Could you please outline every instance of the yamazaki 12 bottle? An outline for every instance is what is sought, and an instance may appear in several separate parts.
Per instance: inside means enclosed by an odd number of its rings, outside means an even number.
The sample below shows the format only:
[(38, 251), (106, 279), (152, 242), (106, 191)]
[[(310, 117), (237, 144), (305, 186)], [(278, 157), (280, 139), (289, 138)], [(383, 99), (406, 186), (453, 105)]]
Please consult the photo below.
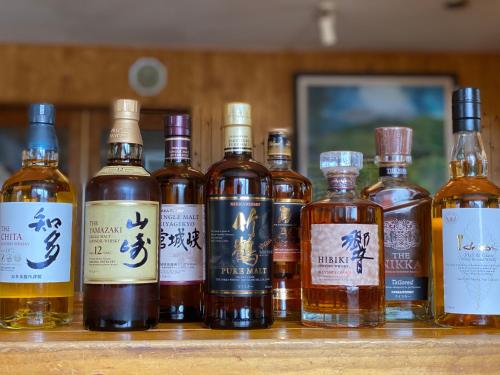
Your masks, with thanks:
[(138, 124), (139, 118), (139, 103), (134, 100), (121, 99), (115, 102), (113, 116), (114, 123), (108, 141), (108, 162), (87, 185), (85, 202), (84, 253), (84, 323), (87, 328), (93, 330), (141, 330), (153, 327), (157, 324), (159, 317), (159, 286), (158, 263), (159, 241), (159, 209), (160, 191), (157, 181), (143, 167), (143, 144)]

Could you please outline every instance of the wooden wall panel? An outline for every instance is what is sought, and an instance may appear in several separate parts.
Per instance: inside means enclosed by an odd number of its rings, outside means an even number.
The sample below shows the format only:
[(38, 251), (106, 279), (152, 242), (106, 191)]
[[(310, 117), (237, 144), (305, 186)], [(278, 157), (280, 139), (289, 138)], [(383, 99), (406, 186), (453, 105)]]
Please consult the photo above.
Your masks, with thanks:
[[(194, 164), (205, 169), (221, 156), (221, 108), (224, 102), (232, 100), (249, 101), (253, 106), (255, 155), (261, 162), (264, 156), (264, 141), (267, 130), (276, 127), (292, 127), (294, 119), (293, 75), (298, 72), (387, 73), (451, 73), (456, 75), (460, 85), (475, 85), (482, 89), (483, 101), (485, 142), (490, 161), (493, 179), (500, 184), (500, 157), (493, 151), (500, 150), (500, 54), (428, 53), (332, 52), (280, 53), (187, 51), (176, 51), (156, 49), (93, 47), (86, 46), (0, 45), (0, 104), (19, 104), (42, 100), (49, 101), (62, 105), (85, 107), (105, 107), (115, 97), (129, 97), (141, 99), (144, 106), (152, 108), (190, 108), (194, 114), (195, 154)], [(161, 60), (168, 67), (168, 86), (161, 94), (151, 98), (139, 98), (128, 85), (128, 68), (138, 57), (152, 56)]]

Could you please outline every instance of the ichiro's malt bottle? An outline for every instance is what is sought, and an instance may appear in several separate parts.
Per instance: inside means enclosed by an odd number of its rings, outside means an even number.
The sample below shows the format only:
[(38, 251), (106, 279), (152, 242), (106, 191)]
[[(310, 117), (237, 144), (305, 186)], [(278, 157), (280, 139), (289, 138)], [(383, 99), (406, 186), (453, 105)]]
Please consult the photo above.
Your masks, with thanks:
[(191, 166), (191, 127), (189, 115), (170, 115), (165, 118), (165, 166), (153, 174), (160, 184), (161, 192), (160, 295), (160, 321), (202, 321), (202, 303), (205, 274), (205, 242), (204, 201), (204, 175)]
[(205, 322), (210, 328), (233, 329), (266, 328), (273, 323), (272, 294), (272, 192), (271, 174), (265, 167), (252, 159), (252, 146), (250, 104), (242, 103), (230, 103), (225, 106), (224, 143), (224, 158), (210, 168), (206, 175), (207, 259), (207, 293), (205, 313)]
[(434, 198), (432, 227), (433, 231), (434, 305), (434, 316), (437, 323), (444, 326), (463, 327), (491, 327), (500, 328), (500, 229), (499, 188), (487, 179), (487, 161), (480, 134), (481, 125), (480, 94), (478, 89), (464, 88), (454, 92), (452, 100), (453, 130), (455, 141), (450, 164), (451, 176), (449, 182), (441, 188)]
[(52, 104), (32, 104), (29, 110), (29, 124), (27, 142), (22, 159), (22, 168), (4, 183), (1, 193), (0, 214), (0, 325), (9, 328), (52, 328), (72, 321), (74, 288), (72, 263), (76, 201), (75, 193), (69, 181), (58, 169), (58, 142), (54, 127), (55, 119), (55, 110)]
[(301, 305), (300, 253), (300, 213), (303, 206), (311, 201), (312, 190), (310, 180), (291, 169), (291, 143), (286, 130), (272, 130), (268, 136), (268, 165), (272, 176), (273, 196), (273, 294), (274, 314), (275, 318), (287, 320), (299, 320)]
[(84, 278), (84, 326), (91, 330), (116, 331), (143, 330), (156, 326), (159, 316), (158, 252), (159, 248), (159, 209), (160, 191), (157, 181), (143, 167), (143, 144), (138, 124), (140, 111), (138, 101), (123, 99), (114, 102), (113, 124), (108, 141), (108, 163), (89, 182), (86, 189), (85, 209)]
[(320, 154), (321, 168), (328, 182), (328, 192), (325, 199), (311, 203), (304, 207), (301, 214), (302, 272), (302, 323), (307, 326), (326, 327), (368, 327), (380, 325), (384, 320), (384, 295), (383, 212), (380, 206), (370, 201), (357, 198), (355, 191), (356, 178), (362, 165), (362, 154), (358, 152), (344, 151), (333, 151)]

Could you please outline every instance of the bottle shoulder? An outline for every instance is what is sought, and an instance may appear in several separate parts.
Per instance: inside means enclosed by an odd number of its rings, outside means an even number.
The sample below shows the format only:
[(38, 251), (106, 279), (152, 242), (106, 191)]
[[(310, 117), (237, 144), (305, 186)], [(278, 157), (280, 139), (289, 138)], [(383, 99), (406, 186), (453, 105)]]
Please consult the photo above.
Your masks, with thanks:
[(426, 189), (418, 185), (408, 181), (394, 180), (381, 180), (376, 183), (362, 190), (360, 196), (375, 202), (385, 207), (389, 207), (406, 202), (415, 201), (432, 201), (431, 194)]
[(378, 210), (382, 210), (382, 206), (377, 203), (367, 199), (361, 198), (356, 197), (351, 199), (338, 199), (326, 198), (309, 203), (303, 208), (312, 210), (317, 209), (325, 209), (339, 207), (356, 207), (365, 208), (369, 207)]
[(213, 164), (208, 170), (206, 174), (206, 178), (209, 179), (216, 177), (230, 177), (234, 176), (239, 177), (250, 177), (271, 178), (271, 173), (263, 164), (251, 158), (225, 158)]
[(160, 183), (169, 181), (173, 179), (182, 180), (196, 180), (203, 183), (205, 176), (201, 171), (190, 166), (166, 166), (159, 169), (152, 173), (152, 176)]
[(451, 179), (435, 194), (434, 201), (437, 202), (449, 199), (460, 199), (461, 197), (472, 196), (477, 197), (478, 195), (482, 195), (490, 197), (499, 197), (500, 193), (499, 187), (485, 177), (459, 177), (461, 178)]
[(312, 184), (310, 180), (306, 177), (293, 170), (289, 169), (271, 169), (270, 172), (272, 177), (273, 183), (285, 183), (294, 182), (303, 184), (307, 186), (311, 186)]

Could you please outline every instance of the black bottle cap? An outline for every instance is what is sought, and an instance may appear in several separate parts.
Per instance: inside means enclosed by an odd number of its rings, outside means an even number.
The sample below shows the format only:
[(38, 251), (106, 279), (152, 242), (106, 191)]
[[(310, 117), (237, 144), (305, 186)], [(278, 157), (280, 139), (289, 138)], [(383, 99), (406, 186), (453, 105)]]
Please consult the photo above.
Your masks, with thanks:
[(453, 92), (452, 103), (453, 133), (468, 131), (466, 132), (480, 131), (481, 110), (480, 101), (480, 90), (476, 88), (467, 87), (458, 89)]

